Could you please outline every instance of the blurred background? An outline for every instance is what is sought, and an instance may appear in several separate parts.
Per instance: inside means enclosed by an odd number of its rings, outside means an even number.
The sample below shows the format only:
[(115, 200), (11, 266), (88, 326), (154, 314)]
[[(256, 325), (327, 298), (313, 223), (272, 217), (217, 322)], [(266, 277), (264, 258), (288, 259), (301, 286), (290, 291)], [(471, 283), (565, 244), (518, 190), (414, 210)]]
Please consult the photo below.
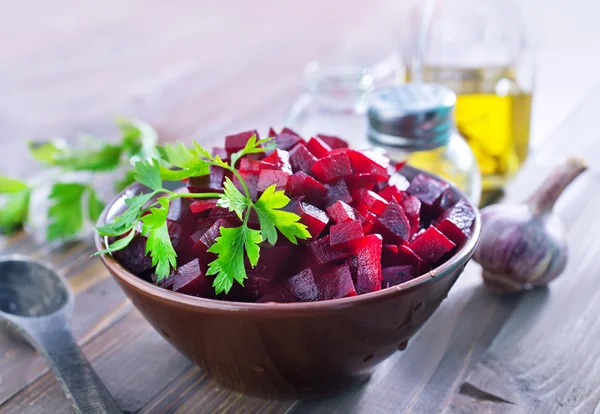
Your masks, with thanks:
[[(510, 117), (492, 120), (509, 132), (485, 132), (480, 142), (504, 142), (511, 133), (509, 146), (519, 160), (497, 156), (511, 175), (518, 169), (529, 149), (535, 151), (595, 84), (600, 76), (600, 59), (594, 51), (593, 39), (600, 38), (600, 27), (596, 24), (600, 3), (587, 0), (525, 0), (521, 1), (469, 0), (405, 1), (391, 0), (308, 0), (300, 2), (226, 0), (219, 2), (178, 0), (169, 2), (146, 0), (87, 2), (64, 0), (49, 2), (31, 0), (20, 2), (0, 1), (0, 38), (2, 42), (0, 73), (0, 138), (4, 156), (0, 173), (29, 178), (39, 168), (28, 155), (26, 140), (60, 136), (69, 140), (82, 131), (111, 140), (118, 135), (112, 119), (116, 114), (142, 119), (157, 128), (161, 141), (179, 139), (214, 143), (228, 133), (256, 127), (280, 126), (290, 122), (303, 129), (293, 105), (310, 93), (310, 73), (337, 66), (367, 68), (374, 84), (422, 79), (442, 83), (458, 92), (459, 131), (468, 138), (483, 175), (496, 173), (494, 165), (485, 164), (477, 140), (477, 129), (462, 126), (460, 116), (468, 120), (486, 113), (498, 117), (498, 102), (479, 99), (478, 94), (509, 96)], [(464, 94), (477, 95), (475, 100), (460, 97)]]

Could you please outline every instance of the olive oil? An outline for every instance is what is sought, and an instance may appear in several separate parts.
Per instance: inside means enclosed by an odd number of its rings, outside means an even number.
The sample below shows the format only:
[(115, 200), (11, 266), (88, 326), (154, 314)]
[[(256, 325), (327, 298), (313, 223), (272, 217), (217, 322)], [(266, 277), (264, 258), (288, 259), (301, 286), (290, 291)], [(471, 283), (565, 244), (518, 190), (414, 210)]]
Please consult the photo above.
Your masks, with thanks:
[[(482, 186), (484, 193), (502, 189), (510, 177), (519, 170), (527, 155), (529, 143), (531, 100), (531, 91), (522, 89), (517, 82), (516, 69), (509, 67), (492, 67), (476, 69), (447, 67), (425, 66), (422, 71), (422, 80), (426, 82), (438, 83), (452, 88), (457, 94), (455, 113), (457, 128), (469, 144), (478, 162), (482, 178)], [(416, 79), (410, 72), (406, 75), (408, 81)]]

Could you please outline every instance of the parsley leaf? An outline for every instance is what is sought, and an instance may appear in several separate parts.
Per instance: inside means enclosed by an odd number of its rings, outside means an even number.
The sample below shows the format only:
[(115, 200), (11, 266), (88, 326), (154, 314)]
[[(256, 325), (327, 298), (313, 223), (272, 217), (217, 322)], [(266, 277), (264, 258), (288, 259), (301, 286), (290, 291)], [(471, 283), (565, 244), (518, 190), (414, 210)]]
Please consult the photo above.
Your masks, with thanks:
[(244, 148), (231, 155), (231, 166), (234, 167), (239, 159), (246, 155), (256, 153), (261, 153), (270, 148), (270, 147), (266, 148), (261, 145), (269, 143), (274, 139), (272, 138), (267, 138), (257, 141), (256, 135), (253, 135), (247, 142)]
[(134, 228), (138, 221), (142, 213), (144, 207), (157, 193), (153, 192), (146, 194), (142, 194), (125, 199), (125, 202), (128, 207), (123, 213), (115, 218), (112, 222), (96, 228), (96, 231), (103, 236), (119, 236)]
[(20, 191), (10, 194), (0, 209), (0, 228), (5, 232), (9, 233), (13, 231), (24, 223), (28, 215), (30, 194), (32, 190), (27, 188)]
[(273, 246), (276, 242), (278, 237), (277, 229), (291, 242), (297, 244), (296, 238), (305, 239), (310, 238), (310, 234), (305, 225), (299, 222), (300, 217), (293, 213), (281, 210), (279, 210), (290, 202), (289, 198), (285, 195), (283, 191), (275, 191), (275, 185), (268, 187), (254, 205), (254, 208), (258, 216), (261, 229), (263, 236)]
[(88, 186), (88, 216), (91, 221), (95, 223), (97, 221), (105, 206), (105, 204), (98, 197), (93, 187)]
[(49, 222), (47, 230), (47, 239), (50, 241), (60, 239), (67, 239), (75, 236), (81, 229), (83, 225), (82, 202), (82, 197), (86, 189), (85, 185), (78, 183), (55, 183), (52, 187), (49, 198), (52, 202), (48, 210), (48, 218)]
[(146, 186), (156, 191), (162, 189), (162, 182), (158, 160), (154, 159), (147, 161), (140, 161), (135, 164), (134, 176), (137, 181)]
[(116, 122), (121, 131), (122, 137), (122, 146), (124, 151), (130, 158), (133, 164), (138, 161), (150, 158), (155, 155), (154, 148), (158, 140), (158, 136), (155, 130), (149, 125), (138, 120), (130, 120), (123, 117), (116, 117)]
[(244, 250), (252, 267), (257, 264), (259, 255), (259, 244), (262, 240), (261, 232), (243, 225), (236, 228), (231, 228), (221, 227), (220, 231), (221, 235), (216, 241), (207, 251), (218, 254), (218, 258), (209, 264), (207, 275), (217, 275), (212, 283), (217, 295), (223, 292), (228, 293), (233, 285), (234, 280), (243, 285), (243, 281), (247, 278), (244, 263), (245, 259)]
[(5, 176), (0, 175), (0, 193), (13, 193), (21, 191), (27, 189), (28, 185), (22, 181)]
[(107, 171), (115, 169), (119, 165), (122, 152), (122, 148), (120, 145), (104, 144), (96, 148), (72, 148), (68, 146), (61, 140), (55, 139), (40, 143), (29, 142), (29, 147), (31, 154), (37, 159), (49, 165), (63, 168), (74, 171)]
[(229, 211), (235, 211), (238, 217), (242, 220), (243, 213), (246, 208), (250, 205), (249, 200), (238, 190), (230, 179), (227, 176), (223, 185), (224, 192), (222, 197), (217, 201), (217, 206), (229, 209)]
[(111, 244), (106, 249), (96, 252), (91, 256), (96, 256), (104, 254), (110, 253), (121, 250), (128, 246), (135, 236), (136, 232), (132, 230), (124, 237), (118, 239)]
[(181, 180), (186, 178), (207, 175), (210, 173), (209, 165), (206, 161), (200, 158), (201, 154), (195, 149), (187, 149), (183, 143), (178, 142), (174, 145), (166, 144), (161, 147), (155, 147), (160, 154), (162, 159), (174, 166), (180, 168), (180, 170), (170, 170), (165, 168), (161, 168), (161, 175), (163, 179), (173, 181)]
[(159, 281), (169, 276), (172, 267), (176, 267), (176, 253), (173, 247), (168, 233), (167, 220), (169, 201), (167, 197), (160, 197), (158, 200), (160, 207), (155, 207), (150, 209), (150, 213), (141, 217), (141, 221), (143, 222), (142, 233), (147, 236), (146, 250), (146, 254), (150, 253), (152, 260), (152, 265), (156, 267), (156, 274)]

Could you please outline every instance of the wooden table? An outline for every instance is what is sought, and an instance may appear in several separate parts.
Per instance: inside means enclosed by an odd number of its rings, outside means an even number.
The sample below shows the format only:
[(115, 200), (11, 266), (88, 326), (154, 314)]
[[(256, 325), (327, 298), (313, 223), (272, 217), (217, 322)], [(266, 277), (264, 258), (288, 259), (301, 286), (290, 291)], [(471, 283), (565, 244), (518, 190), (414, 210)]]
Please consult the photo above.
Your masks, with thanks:
[[(0, 26), (0, 38), (4, 39), (0, 69), (0, 138), (3, 150), (1, 171), (31, 175), (34, 164), (24, 150), (25, 137), (57, 135), (72, 137), (77, 131), (113, 135), (110, 117), (116, 113), (141, 117), (157, 127), (163, 140), (195, 138), (206, 143), (243, 128), (276, 124), (300, 90), (300, 70), (307, 60), (329, 56), (343, 56), (366, 50), (382, 56), (389, 48), (388, 35), (402, 2), (370, 2), (331, 0), (324, 13), (321, 1), (313, 0), (283, 7), (275, 0), (256, 2), (229, 1), (199, 5), (191, 1), (74, 2), (59, 0), (30, 7), (23, 2), (7, 5)], [(600, 273), (598, 269), (600, 221), (600, 176), (593, 168), (565, 194), (556, 208), (569, 227), (571, 258), (564, 276), (547, 289), (509, 298), (496, 298), (481, 286), (478, 266), (470, 263), (444, 303), (403, 352), (399, 352), (381, 364), (367, 384), (326, 399), (279, 402), (246, 397), (221, 388), (164, 341), (140, 316), (109, 276), (98, 259), (90, 259), (92, 243), (44, 244), (23, 233), (0, 239), (2, 253), (22, 253), (49, 261), (67, 276), (77, 296), (73, 329), (87, 356), (122, 408), (128, 412), (362, 412), (366, 413), (503, 412), (595, 412), (600, 400)], [(36, 412), (55, 413), (69, 412), (69, 405), (41, 358), (21, 341), (0, 334), (0, 411), (8, 413)], [(522, 199), (553, 165), (570, 153), (584, 155), (594, 165), (600, 153), (596, 121), (600, 90), (596, 88), (530, 160), (507, 194), (510, 200)], [(36, 26), (35, 37), (26, 37), (29, 26)]]

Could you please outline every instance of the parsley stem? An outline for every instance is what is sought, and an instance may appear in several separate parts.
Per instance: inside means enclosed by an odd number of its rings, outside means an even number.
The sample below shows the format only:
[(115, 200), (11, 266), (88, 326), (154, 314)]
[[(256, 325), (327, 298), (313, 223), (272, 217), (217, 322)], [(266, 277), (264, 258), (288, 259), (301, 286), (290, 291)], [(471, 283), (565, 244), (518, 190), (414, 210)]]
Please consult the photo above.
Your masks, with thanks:
[(175, 193), (167, 198), (170, 200), (177, 198), (218, 198), (222, 197), (222, 193)]

